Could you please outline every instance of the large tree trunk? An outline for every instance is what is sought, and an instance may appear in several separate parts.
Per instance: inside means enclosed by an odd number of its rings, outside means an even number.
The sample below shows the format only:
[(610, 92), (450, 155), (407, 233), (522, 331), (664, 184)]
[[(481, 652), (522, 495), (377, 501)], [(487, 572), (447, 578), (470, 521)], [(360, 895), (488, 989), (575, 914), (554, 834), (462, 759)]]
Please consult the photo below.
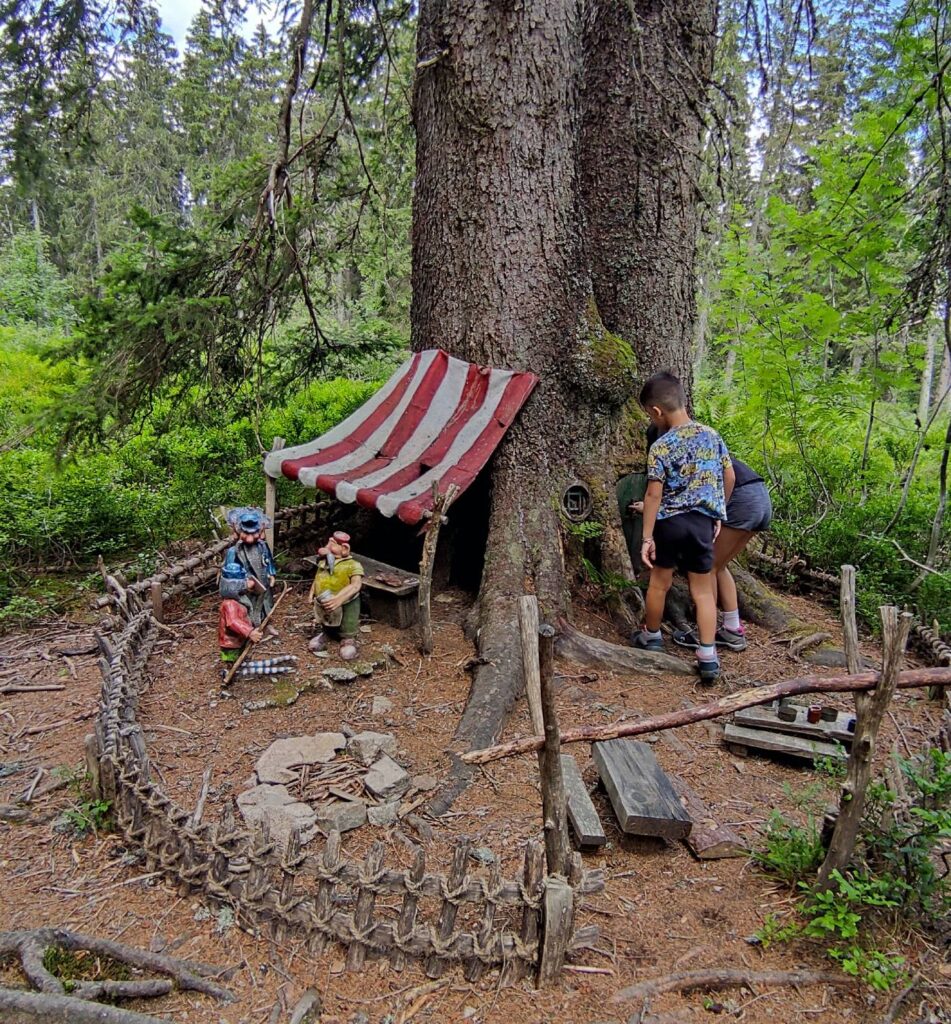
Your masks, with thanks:
[[(562, 489), (576, 479), (590, 481), (598, 517), (618, 523), (610, 461), (621, 410), (637, 390), (633, 348), (607, 324), (591, 283), (579, 173), (579, 95), (583, 67), (582, 0), (560, 0), (540, 6), (473, 0), (427, 0), (420, 7), (414, 112), (417, 134), (417, 172), (414, 209), (412, 339), (415, 350), (439, 346), (460, 358), (537, 373), (541, 381), (493, 458), (489, 535), (480, 595), (479, 668), (456, 736), (459, 749), (493, 743), (522, 684), (514, 598), (533, 590), (548, 621), (568, 615), (570, 607), (559, 512)], [(664, 362), (688, 374), (693, 292), (675, 255), (670, 261), (637, 260), (634, 250), (656, 221), (651, 214), (627, 243), (626, 274), (637, 274), (643, 294), (635, 316), (618, 323), (636, 344), (641, 366), (650, 367), (665, 337)], [(695, 232), (693, 192), (684, 186), (677, 205), (671, 200), (665, 229), (674, 245), (675, 205), (682, 215), (691, 259)], [(660, 64), (649, 73), (663, 75), (667, 54), (659, 47), (645, 55)], [(630, 297), (618, 278), (606, 291)], [(648, 330), (647, 323), (663, 309), (667, 319)], [(615, 531), (610, 530), (606, 547), (615, 551)], [(646, 166), (656, 153), (653, 149), (640, 159)], [(609, 193), (594, 202), (613, 202)]]
[(702, 133), (707, 87), (713, 67), (716, 4), (708, 0), (602, 0), (587, 5), (585, 18), (582, 129), (582, 182), (592, 277), (598, 309), (606, 327), (632, 342), (642, 378), (666, 368), (680, 376), (689, 394), (692, 382), (692, 346), (696, 308), (695, 256), (698, 226), (698, 187)]

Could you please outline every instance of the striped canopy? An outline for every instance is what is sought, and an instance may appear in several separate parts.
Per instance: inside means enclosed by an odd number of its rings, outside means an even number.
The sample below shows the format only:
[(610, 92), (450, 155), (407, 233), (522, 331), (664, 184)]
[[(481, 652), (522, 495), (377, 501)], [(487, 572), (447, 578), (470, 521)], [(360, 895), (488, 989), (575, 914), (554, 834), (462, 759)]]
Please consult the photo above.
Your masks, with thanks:
[(490, 368), (459, 360), (436, 348), (414, 354), (371, 399), (330, 431), (310, 442), (267, 454), (263, 466), (270, 477), (284, 476), (335, 495), (342, 502), (359, 504), (414, 525), (432, 505), (432, 483), (436, 481), (442, 494), (451, 483), (463, 490), (470, 485), (492, 453), (538, 381), (535, 374)]

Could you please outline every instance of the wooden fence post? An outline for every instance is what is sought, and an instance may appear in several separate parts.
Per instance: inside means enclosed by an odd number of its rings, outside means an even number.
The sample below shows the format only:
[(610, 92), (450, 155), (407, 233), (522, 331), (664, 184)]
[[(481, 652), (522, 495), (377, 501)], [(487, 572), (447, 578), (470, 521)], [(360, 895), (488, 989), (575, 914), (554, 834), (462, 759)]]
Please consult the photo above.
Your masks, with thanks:
[(457, 485), (451, 483), (444, 494), (440, 495), (438, 489), (438, 481), (432, 483), (433, 506), (424, 541), (420, 567), (418, 596), (419, 610), (419, 648), (421, 653), (428, 655), (433, 651), (433, 640), (430, 601), (433, 567), (439, 532), (449, 506), (454, 499), (459, 489)]
[(164, 598), (162, 584), (161, 582), (153, 581), (150, 586), (150, 600), (153, 618), (160, 623), (164, 623)]
[(553, 681), (553, 662), (555, 631), (550, 625), (542, 625), (538, 631), (540, 694), (545, 740), (545, 745), (539, 752), (539, 763), (543, 809), (545, 849), (548, 875), (565, 875), (568, 858), (567, 819), (566, 799), (560, 754), (561, 750), (560, 731), (554, 704)]
[(534, 595), (525, 595), (517, 599), (517, 614), (520, 632), (522, 652), (522, 661), (525, 689), (534, 735), (544, 735), (544, 720), (542, 712), (539, 660), (539, 613), (537, 599)]
[(539, 965), (536, 984), (537, 987), (556, 981), (562, 969), (572, 933), (574, 911), (573, 890), (566, 880), (558, 876), (550, 876), (546, 879), (544, 899), (543, 928)]
[(865, 707), (858, 711), (854, 741), (848, 763), (846, 778), (841, 790), (838, 817), (826, 857), (819, 871), (817, 886), (820, 890), (829, 889), (835, 884), (831, 877), (834, 870), (842, 871), (851, 860), (864, 807), (866, 789), (871, 777), (872, 762), (877, 736), (882, 720), (895, 691), (912, 619), (910, 613), (900, 613), (893, 605), (880, 608), (883, 627), (883, 667), (880, 681), (868, 697)]
[[(275, 544), (275, 530), (274, 519), (277, 508), (277, 479), (265, 473), (265, 512), (271, 523), (266, 532), (266, 539), (273, 555)], [(285, 445), (285, 439), (281, 437), (274, 437), (271, 452), (282, 450)]]

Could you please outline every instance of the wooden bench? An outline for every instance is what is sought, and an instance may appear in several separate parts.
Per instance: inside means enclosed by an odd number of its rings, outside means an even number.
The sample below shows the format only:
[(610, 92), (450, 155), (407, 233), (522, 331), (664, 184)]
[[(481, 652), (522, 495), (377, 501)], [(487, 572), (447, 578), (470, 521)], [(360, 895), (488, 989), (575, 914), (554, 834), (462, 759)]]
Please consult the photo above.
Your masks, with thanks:
[[(354, 552), (350, 555), (362, 565), (365, 571), (361, 592), (362, 609), (375, 619), (399, 629), (407, 629), (418, 621), (418, 598), (419, 580), (418, 576), (369, 557)], [(319, 559), (315, 556), (307, 556), (304, 561), (315, 567)]]

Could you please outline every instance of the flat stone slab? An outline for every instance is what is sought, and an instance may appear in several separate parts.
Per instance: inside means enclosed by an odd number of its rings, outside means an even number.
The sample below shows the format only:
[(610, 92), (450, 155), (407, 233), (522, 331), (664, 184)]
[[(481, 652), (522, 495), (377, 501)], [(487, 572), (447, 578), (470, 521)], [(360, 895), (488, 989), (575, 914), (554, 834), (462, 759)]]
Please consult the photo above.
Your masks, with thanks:
[(332, 667), (322, 671), (322, 676), (331, 681), (342, 684), (347, 684), (351, 683), (358, 678), (356, 672), (347, 668), (339, 667)]
[(358, 759), (365, 766), (371, 765), (383, 753), (395, 757), (397, 750), (397, 743), (394, 734), (363, 731), (349, 738), (347, 745), (347, 751)]
[(286, 846), (293, 829), (299, 829), (301, 842), (305, 843), (314, 837), (317, 827), (317, 815), (310, 805), (295, 800), (283, 785), (260, 784), (237, 795), (237, 804), (244, 819), (248, 824), (266, 824), (271, 838), (282, 846)]
[(410, 785), (410, 776), (402, 767), (387, 754), (383, 754), (373, 765), (364, 778), (364, 784), (367, 791), (382, 800), (394, 800), (406, 793)]
[(361, 827), (367, 822), (367, 806), (361, 799), (352, 801), (334, 801), (318, 804), (314, 808), (317, 826), (325, 833), (332, 831), (343, 832)]
[(297, 766), (327, 763), (333, 759), (338, 751), (346, 747), (346, 739), (341, 732), (325, 732), (308, 736), (292, 737), (274, 741), (264, 752), (258, 760), (255, 768), (259, 782), (279, 784), (295, 781), (299, 773), (290, 766)]
[(372, 699), (371, 712), (372, 715), (382, 715), (390, 712), (393, 708), (393, 704), (391, 700), (382, 696), (377, 696)]

